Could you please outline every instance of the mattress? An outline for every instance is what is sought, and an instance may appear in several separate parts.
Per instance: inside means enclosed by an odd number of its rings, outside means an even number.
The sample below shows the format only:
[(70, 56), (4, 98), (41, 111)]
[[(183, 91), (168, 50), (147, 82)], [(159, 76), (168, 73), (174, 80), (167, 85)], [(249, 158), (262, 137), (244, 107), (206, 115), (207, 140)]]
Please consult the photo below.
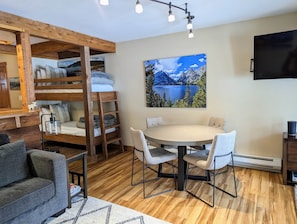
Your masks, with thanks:
[[(35, 93), (81, 93), (84, 91), (81, 89), (48, 89), (44, 90), (35, 90)], [(103, 92), (114, 91), (114, 89), (112, 85), (106, 84), (92, 84), (91, 87), (91, 92)]]
[[(65, 134), (79, 136), (85, 136), (85, 129), (81, 128), (77, 128), (77, 121), (69, 121), (71, 122), (66, 122), (61, 124), (61, 134)], [(101, 128), (98, 128), (94, 129), (94, 136), (96, 137), (101, 135)], [(106, 130), (106, 134), (109, 133), (110, 133), (116, 130), (115, 128), (111, 128), (111, 129)]]

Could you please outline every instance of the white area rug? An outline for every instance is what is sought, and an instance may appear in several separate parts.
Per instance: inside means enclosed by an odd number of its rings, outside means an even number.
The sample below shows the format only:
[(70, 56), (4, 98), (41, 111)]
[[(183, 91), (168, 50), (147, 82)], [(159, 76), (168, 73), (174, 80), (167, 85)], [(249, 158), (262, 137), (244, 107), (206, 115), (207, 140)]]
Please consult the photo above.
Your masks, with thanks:
[(72, 200), (72, 209), (66, 209), (66, 212), (58, 217), (48, 221), (45, 223), (52, 224), (60, 224), (64, 223), (69, 224), (87, 224), (91, 223), (102, 224), (169, 224), (169, 223), (155, 218), (125, 207), (89, 196), (88, 199), (84, 199), (81, 195)]

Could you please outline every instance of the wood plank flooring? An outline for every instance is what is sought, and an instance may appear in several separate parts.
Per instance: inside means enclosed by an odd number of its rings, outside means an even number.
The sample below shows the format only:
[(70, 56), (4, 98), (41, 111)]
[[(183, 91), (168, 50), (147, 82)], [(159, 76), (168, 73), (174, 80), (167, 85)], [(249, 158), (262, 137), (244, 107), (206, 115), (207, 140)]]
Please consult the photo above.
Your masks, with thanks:
[[(238, 197), (235, 199), (217, 190), (216, 197), (215, 207), (211, 208), (199, 200), (194, 198), (186, 192), (177, 190), (147, 199), (143, 199), (142, 192), (142, 185), (131, 186), (130, 182), (131, 172), (131, 168), (132, 150), (128, 150), (123, 153), (116, 153), (110, 156), (110, 159), (105, 161), (100, 154), (94, 157), (88, 157), (88, 194), (92, 196), (128, 207), (163, 220), (176, 224), (190, 224), (203, 223), (232, 224), (236, 223), (247, 224), (259, 223), (264, 224), (297, 224), (294, 196), (294, 186), (282, 185), (281, 174), (237, 167), (235, 169), (238, 187)], [(148, 189), (149, 191), (156, 188), (159, 190), (174, 186), (173, 179), (167, 179), (161, 178), (159, 181), (150, 183)], [(209, 185), (197, 181), (189, 183), (189, 186), (199, 190), (207, 198), (211, 193), (211, 189)], [(141, 166), (138, 160), (136, 178), (141, 178)], [(72, 164), (71, 169), (80, 169), (78, 164)], [(156, 175), (154, 172), (148, 171), (148, 178)], [(227, 178), (228, 184), (232, 187), (232, 179)], [(224, 186), (224, 176), (221, 180), (221, 186)]]

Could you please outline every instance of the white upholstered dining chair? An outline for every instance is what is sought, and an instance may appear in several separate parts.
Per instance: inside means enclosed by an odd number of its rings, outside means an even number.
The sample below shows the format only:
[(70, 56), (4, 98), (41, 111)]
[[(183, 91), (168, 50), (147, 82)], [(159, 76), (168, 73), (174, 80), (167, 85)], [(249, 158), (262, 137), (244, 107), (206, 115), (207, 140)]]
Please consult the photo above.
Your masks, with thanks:
[(209, 121), (208, 126), (210, 126), (222, 129), (224, 130), (225, 128), (225, 122), (224, 118), (218, 117), (210, 117)]
[(146, 118), (146, 122), (147, 128), (153, 127), (161, 125), (165, 124), (164, 123), (163, 118), (160, 116), (156, 117), (148, 117)]
[[(137, 130), (131, 127), (130, 132), (132, 140), (134, 147), (132, 161), (132, 166), (131, 185), (134, 186), (139, 184), (143, 184), (143, 197), (146, 198), (161, 194), (170, 191), (175, 190), (175, 180), (177, 179), (173, 175), (174, 188), (167, 189), (163, 191), (155, 193), (146, 194), (146, 183), (152, 181), (159, 179), (159, 175), (162, 171), (162, 163), (170, 164), (172, 168), (172, 174), (174, 175), (174, 166), (173, 162), (178, 156), (174, 153), (169, 152), (160, 147), (150, 148), (148, 147), (147, 142), (143, 133), (141, 130)], [(134, 179), (135, 169), (134, 171), (135, 160), (138, 160), (142, 162), (142, 180), (134, 184)], [(154, 171), (158, 173), (158, 177), (152, 179), (146, 179), (146, 168), (149, 168)], [(158, 165), (158, 171), (152, 169), (152, 165)]]
[[(225, 130), (225, 122), (224, 118), (218, 117), (210, 117), (208, 124), (208, 126), (215, 127), (220, 129)], [(211, 144), (206, 144), (205, 145), (197, 146), (193, 146), (189, 148), (192, 150), (207, 150), (209, 151), (211, 147)], [(204, 152), (204, 154), (208, 154), (208, 152)]]
[[(162, 117), (160, 116), (156, 116), (158, 117), (148, 117), (146, 118), (146, 122), (147, 128), (153, 127), (161, 125), (164, 125), (164, 122)], [(178, 151), (177, 147), (168, 145), (162, 145), (162, 146), (154, 142), (148, 142), (149, 146), (160, 147), (161, 147), (170, 152), (175, 153), (176, 153), (177, 155)]]
[[(218, 117), (210, 117), (209, 121), (208, 126), (215, 127), (220, 129), (225, 130), (225, 122), (224, 118)], [(211, 144), (206, 144), (203, 147), (205, 148), (203, 149), (210, 150), (211, 146)]]
[[(215, 201), (215, 189), (218, 189), (234, 197), (237, 197), (237, 191), (236, 178), (234, 168), (233, 154), (235, 145), (236, 135), (236, 131), (232, 131), (227, 133), (221, 133), (216, 135), (211, 146), (211, 148), (207, 157), (201, 155), (201, 150), (196, 153), (184, 155), (184, 159), (187, 163), (187, 168), (186, 177), (185, 188), (188, 193), (204, 202), (213, 208)], [(190, 164), (192, 169), (194, 165), (195, 166), (203, 170), (207, 171), (209, 178), (210, 178), (209, 183), (212, 187), (212, 203), (193, 192), (193, 189), (189, 190), (188, 187), (189, 166)], [(224, 189), (217, 186), (216, 183), (216, 176), (220, 174), (223, 175), (223, 174), (227, 175), (229, 173), (233, 175), (234, 189), (234, 194), (228, 192)], [(227, 176), (224, 180), (225, 181), (223, 186), (229, 185)], [(231, 168), (232, 172), (227, 172)], [(225, 173), (223, 168), (226, 168)]]

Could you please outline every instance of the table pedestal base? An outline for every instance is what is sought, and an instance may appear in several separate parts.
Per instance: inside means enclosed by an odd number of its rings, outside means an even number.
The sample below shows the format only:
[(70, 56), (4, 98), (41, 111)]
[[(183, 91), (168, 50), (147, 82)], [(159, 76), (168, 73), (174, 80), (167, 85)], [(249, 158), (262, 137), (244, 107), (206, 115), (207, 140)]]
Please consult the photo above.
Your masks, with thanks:
[[(183, 159), (183, 158), (186, 153), (186, 146), (178, 146), (178, 171), (177, 175), (175, 175), (171, 173), (165, 173), (159, 172), (158, 175), (159, 177), (172, 178), (177, 178), (178, 180), (177, 190), (182, 191), (184, 190), (184, 186), (186, 175), (187, 164)], [(189, 175), (188, 178), (189, 179), (205, 181), (209, 181), (210, 179), (209, 173), (207, 171), (205, 176), (193, 175)]]

